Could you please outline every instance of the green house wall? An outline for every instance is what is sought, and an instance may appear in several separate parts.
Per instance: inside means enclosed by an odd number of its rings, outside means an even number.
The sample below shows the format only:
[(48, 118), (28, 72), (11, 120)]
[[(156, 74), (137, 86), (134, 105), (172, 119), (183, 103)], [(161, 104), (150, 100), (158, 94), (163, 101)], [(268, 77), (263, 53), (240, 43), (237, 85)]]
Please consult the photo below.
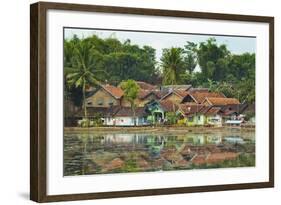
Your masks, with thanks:
[(203, 115), (195, 115), (191, 117), (187, 117), (183, 118), (185, 119), (185, 124), (188, 126), (194, 126), (205, 125), (206, 121), (206, 117)]

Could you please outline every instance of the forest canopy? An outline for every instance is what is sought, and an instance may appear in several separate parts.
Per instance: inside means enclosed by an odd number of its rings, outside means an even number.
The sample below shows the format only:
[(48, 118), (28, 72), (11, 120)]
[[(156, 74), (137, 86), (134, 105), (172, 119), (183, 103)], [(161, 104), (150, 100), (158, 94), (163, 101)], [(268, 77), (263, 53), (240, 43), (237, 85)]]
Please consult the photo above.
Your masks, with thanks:
[(114, 37), (102, 39), (96, 35), (81, 39), (74, 35), (72, 38), (64, 40), (64, 66), (65, 88), (65, 95), (73, 101), (78, 106), (82, 106), (82, 100), (83, 90), (87, 86), (98, 86), (99, 84), (108, 83), (114, 85), (118, 85), (124, 80), (130, 79), (138, 81), (143, 81), (157, 85), (191, 84), (194, 87), (201, 87), (208, 88), (213, 91), (223, 92), (228, 97), (235, 97), (242, 103), (254, 103), (255, 99), (255, 54), (251, 53), (235, 54), (230, 52), (226, 44), (218, 44), (215, 38), (209, 38), (207, 41), (198, 43), (188, 42), (182, 47), (176, 47), (166, 48), (162, 50), (162, 55), (158, 63), (156, 59), (156, 49), (148, 45), (140, 46), (132, 43), (129, 39), (123, 42)]

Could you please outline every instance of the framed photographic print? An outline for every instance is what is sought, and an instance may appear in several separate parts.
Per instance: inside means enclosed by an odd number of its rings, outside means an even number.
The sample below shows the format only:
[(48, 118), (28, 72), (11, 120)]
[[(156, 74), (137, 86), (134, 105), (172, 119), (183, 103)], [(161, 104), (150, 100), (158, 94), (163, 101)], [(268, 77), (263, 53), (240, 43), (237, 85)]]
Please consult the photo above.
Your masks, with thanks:
[(274, 18), (270, 17), (133, 8), (39, 2), (31, 5), (30, 33), (31, 93), (30, 180), (31, 199), (38, 202), (44, 202), (169, 194), (274, 187)]

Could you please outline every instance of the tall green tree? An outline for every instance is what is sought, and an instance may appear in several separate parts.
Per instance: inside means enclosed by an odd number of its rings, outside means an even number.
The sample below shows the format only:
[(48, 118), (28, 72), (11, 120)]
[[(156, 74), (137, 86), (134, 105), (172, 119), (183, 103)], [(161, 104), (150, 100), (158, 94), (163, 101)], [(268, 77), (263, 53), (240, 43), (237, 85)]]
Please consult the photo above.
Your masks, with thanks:
[(185, 73), (184, 63), (183, 54), (183, 48), (173, 47), (168, 49), (163, 49), (161, 60), (161, 64), (163, 75), (163, 79), (162, 83), (165, 85), (173, 85), (180, 84), (182, 81), (181, 75)]
[(228, 73), (232, 75), (235, 79), (241, 80), (243, 78), (255, 79), (255, 54), (245, 53), (242, 54), (232, 54), (230, 58), (229, 59), (229, 66)]
[(186, 68), (190, 75), (191, 74), (192, 74), (197, 65), (197, 44), (189, 41), (187, 41), (187, 43), (184, 47), (184, 52), (185, 54), (184, 61)]
[(109, 79), (109, 83), (115, 84), (119, 84), (122, 80), (127, 79), (133, 79), (138, 80), (138, 76), (140, 63), (139, 62), (139, 58), (136, 54), (132, 53), (120, 52), (116, 52), (118, 53), (111, 53), (105, 56), (104, 57), (105, 68), (108, 72), (110, 75)]
[(229, 57), (230, 53), (226, 46), (227, 45), (221, 44), (223, 45), (218, 45), (215, 38), (210, 38), (205, 42), (201, 42), (197, 51), (198, 61), (198, 63), (201, 69), (202, 74), (205, 76), (206, 80), (209, 79), (216, 80), (214, 81), (219, 81), (225, 78), (225, 74), (227, 74), (228, 63), (227, 58)]
[(76, 42), (70, 42), (68, 45), (66, 42), (64, 49), (65, 55), (70, 57), (69, 62), (65, 63), (65, 68), (64, 66), (66, 82), (69, 87), (74, 87), (82, 89), (83, 97), (83, 102), (84, 116), (87, 120), (88, 114), (87, 116), (86, 97), (86, 85), (99, 85), (100, 83), (96, 74), (100, 71), (95, 69), (94, 53), (94, 46), (86, 41), (78, 41)]
[(135, 112), (136, 104), (135, 106), (135, 101), (138, 95), (140, 88), (138, 84), (133, 80), (129, 79), (130, 80), (122, 81), (121, 84), (121, 88), (124, 92), (124, 95), (125, 99), (129, 101), (131, 106), (132, 111), (133, 113), (134, 125), (136, 125)]

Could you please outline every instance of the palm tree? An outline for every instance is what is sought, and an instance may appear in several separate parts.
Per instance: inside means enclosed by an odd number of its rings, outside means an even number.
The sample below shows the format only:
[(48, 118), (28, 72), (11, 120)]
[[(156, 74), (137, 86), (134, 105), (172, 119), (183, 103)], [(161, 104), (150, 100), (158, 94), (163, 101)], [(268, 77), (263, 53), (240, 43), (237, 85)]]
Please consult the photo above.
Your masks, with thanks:
[(163, 49), (163, 51), (161, 59), (161, 65), (163, 69), (163, 84), (168, 85), (175, 85), (181, 82), (181, 74), (184, 74), (184, 63), (183, 54), (183, 50), (184, 49), (180, 48), (173, 47), (168, 49)]
[(73, 86), (82, 88), (83, 98), (84, 117), (87, 119), (88, 115), (87, 113), (86, 100), (86, 85), (101, 85), (97, 78), (96, 73), (101, 71), (95, 69), (94, 50), (94, 46), (88, 41), (83, 41), (77, 40), (75, 41), (66, 41), (64, 46), (65, 56), (71, 59), (67, 61), (71, 63), (65, 64), (65, 73), (66, 81), (67, 85), (71, 87)]

